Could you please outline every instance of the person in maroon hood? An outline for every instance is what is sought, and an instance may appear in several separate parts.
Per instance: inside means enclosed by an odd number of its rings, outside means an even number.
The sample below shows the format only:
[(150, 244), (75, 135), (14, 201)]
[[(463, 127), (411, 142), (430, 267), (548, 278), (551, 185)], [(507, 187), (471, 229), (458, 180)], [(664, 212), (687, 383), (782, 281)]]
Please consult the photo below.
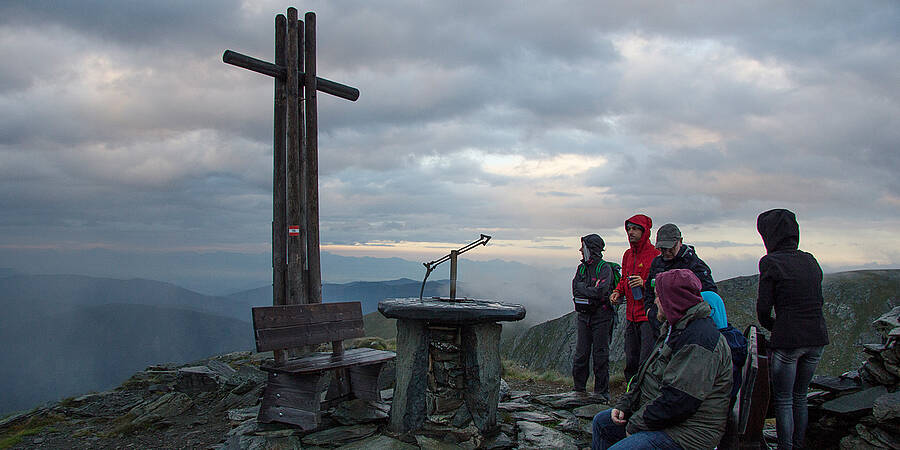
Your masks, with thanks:
[(624, 294), (626, 302), (625, 352), (626, 360), (624, 375), (626, 381), (636, 374), (641, 363), (646, 360), (653, 348), (655, 336), (646, 315), (643, 300), (643, 295), (652, 260), (661, 253), (650, 242), (652, 219), (644, 214), (637, 214), (625, 221), (625, 229), (630, 247), (623, 255), (622, 264), (622, 277), (610, 296), (610, 301), (616, 305)]

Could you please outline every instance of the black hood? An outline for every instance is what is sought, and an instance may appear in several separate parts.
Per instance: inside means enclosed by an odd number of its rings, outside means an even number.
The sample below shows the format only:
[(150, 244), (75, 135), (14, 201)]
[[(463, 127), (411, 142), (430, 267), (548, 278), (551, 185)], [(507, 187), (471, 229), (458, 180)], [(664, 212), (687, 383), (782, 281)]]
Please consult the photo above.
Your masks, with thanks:
[(757, 229), (763, 240), (768, 253), (781, 250), (794, 250), (798, 249), (799, 241), (799, 227), (794, 213), (785, 209), (774, 209), (762, 213), (758, 216), (757, 223)]
[(590, 255), (585, 255), (586, 260), (595, 260), (601, 257), (605, 246), (603, 239), (597, 234), (588, 234), (580, 239), (590, 252)]

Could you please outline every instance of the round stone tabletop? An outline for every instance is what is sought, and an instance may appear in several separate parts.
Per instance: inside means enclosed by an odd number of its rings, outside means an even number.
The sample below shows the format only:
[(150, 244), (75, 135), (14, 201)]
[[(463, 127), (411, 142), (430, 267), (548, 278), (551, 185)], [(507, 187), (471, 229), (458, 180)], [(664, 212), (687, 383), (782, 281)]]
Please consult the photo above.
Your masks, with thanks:
[(390, 318), (412, 320), (420, 320), (437, 323), (454, 324), (467, 324), (506, 321), (517, 321), (523, 319), (526, 313), (524, 306), (517, 304), (510, 304), (487, 300), (465, 299), (457, 299), (453, 301), (447, 298), (432, 297), (421, 300), (413, 298), (386, 299), (379, 302), (378, 310), (386, 317)]

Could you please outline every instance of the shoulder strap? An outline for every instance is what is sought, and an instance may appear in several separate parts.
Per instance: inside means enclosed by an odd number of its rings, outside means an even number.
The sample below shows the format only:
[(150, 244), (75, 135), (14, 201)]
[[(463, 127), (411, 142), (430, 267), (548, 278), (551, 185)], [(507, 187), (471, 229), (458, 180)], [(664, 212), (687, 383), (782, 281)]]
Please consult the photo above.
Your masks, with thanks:
[(597, 277), (600, 278), (602, 268), (607, 265), (611, 268), (612, 279), (610, 283), (610, 289), (614, 289), (618, 283), (621, 277), (620, 266), (619, 264), (612, 262), (608, 262), (601, 259), (600, 263), (597, 266), (596, 273), (597, 271)]

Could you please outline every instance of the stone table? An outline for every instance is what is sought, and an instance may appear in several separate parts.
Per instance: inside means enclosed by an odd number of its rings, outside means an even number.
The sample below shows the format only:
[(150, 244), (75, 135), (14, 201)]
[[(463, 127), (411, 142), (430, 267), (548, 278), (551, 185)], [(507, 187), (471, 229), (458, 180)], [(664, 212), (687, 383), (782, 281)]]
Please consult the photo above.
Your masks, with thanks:
[(390, 415), (390, 430), (403, 434), (413, 432), (422, 426), (426, 418), (426, 394), (430, 367), (438, 362), (430, 361), (429, 348), (432, 344), (432, 328), (437, 327), (447, 327), (458, 330), (459, 342), (458, 351), (462, 374), (462, 394), (464, 405), (475, 425), (483, 435), (491, 435), (497, 431), (496, 415), (499, 398), (500, 374), (501, 367), (499, 350), (501, 325), (496, 322), (522, 320), (525, 316), (526, 310), (522, 305), (483, 300), (465, 299), (453, 300), (434, 297), (421, 300), (417, 298), (387, 299), (380, 302), (378, 309), (385, 317), (397, 319), (397, 338), (396, 383)]

